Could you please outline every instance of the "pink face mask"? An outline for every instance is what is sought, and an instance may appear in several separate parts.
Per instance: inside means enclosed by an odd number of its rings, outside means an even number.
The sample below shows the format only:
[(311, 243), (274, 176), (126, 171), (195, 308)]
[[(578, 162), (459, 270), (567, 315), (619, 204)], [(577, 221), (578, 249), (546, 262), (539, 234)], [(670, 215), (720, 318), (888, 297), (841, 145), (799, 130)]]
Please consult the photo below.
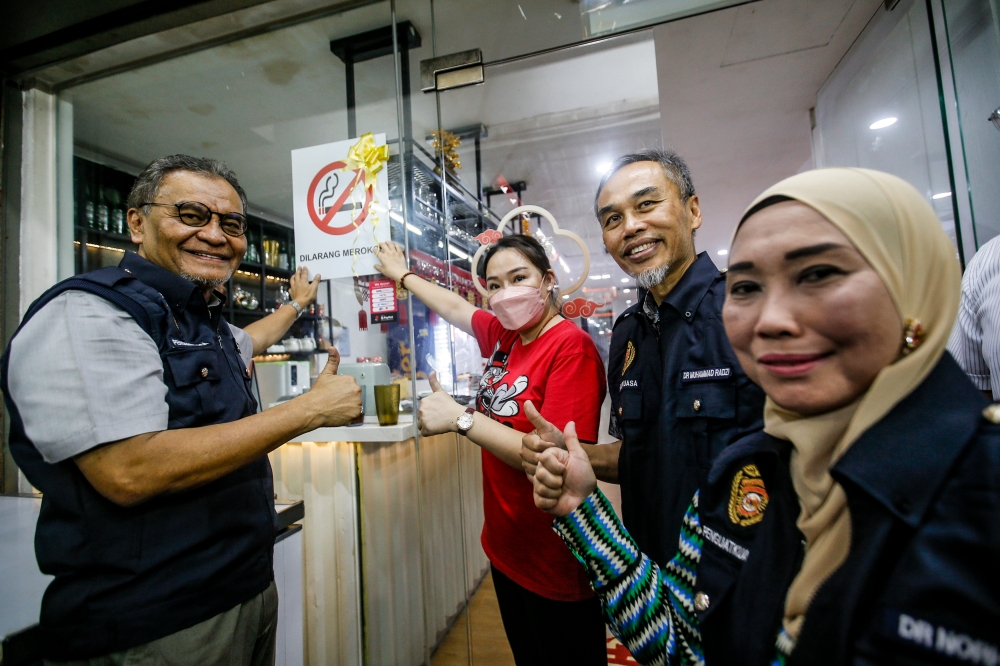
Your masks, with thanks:
[(491, 308), (504, 328), (513, 331), (518, 331), (533, 326), (539, 322), (546, 310), (546, 299), (539, 288), (531, 287), (512, 286), (499, 290), (490, 297), (489, 302)]

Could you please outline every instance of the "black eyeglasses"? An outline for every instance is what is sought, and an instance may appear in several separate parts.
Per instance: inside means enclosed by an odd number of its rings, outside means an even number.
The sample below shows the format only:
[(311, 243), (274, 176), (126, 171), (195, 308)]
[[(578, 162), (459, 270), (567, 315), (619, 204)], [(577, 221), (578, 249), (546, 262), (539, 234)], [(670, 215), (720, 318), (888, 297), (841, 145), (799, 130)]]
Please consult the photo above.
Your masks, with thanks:
[(213, 215), (218, 215), (221, 230), (227, 235), (234, 237), (243, 236), (248, 226), (247, 218), (239, 213), (228, 213), (224, 214), (214, 211), (204, 204), (197, 202), (182, 202), (174, 204), (148, 202), (140, 204), (140, 207), (149, 206), (159, 206), (176, 208), (176, 217), (183, 223), (192, 227), (205, 227), (211, 220)]

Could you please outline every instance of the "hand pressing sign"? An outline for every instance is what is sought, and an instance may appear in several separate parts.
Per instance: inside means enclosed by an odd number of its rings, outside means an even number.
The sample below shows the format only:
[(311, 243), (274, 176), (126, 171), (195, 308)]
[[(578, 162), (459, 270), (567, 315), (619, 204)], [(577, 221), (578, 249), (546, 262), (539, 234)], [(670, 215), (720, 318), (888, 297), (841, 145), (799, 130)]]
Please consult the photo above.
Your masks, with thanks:
[(448, 432), (458, 432), (457, 419), (465, 412), (465, 408), (455, 401), (441, 386), (437, 378), (436, 372), (431, 372), (428, 378), (433, 392), (420, 400), (417, 423), (422, 435), (427, 436), (440, 434)]
[(533, 432), (526, 434), (522, 437), (522, 444), (520, 454), (523, 471), (530, 477), (534, 476), (539, 455), (548, 448), (554, 447), (565, 449), (563, 434), (559, 429), (543, 418), (530, 400), (525, 402), (524, 409), (525, 415), (535, 428)]
[(551, 446), (540, 454), (533, 479), (534, 500), (537, 507), (555, 516), (563, 517), (575, 510), (596, 488), (596, 478), (588, 457), (581, 446), (576, 433), (575, 424), (569, 421), (563, 434), (566, 449)]

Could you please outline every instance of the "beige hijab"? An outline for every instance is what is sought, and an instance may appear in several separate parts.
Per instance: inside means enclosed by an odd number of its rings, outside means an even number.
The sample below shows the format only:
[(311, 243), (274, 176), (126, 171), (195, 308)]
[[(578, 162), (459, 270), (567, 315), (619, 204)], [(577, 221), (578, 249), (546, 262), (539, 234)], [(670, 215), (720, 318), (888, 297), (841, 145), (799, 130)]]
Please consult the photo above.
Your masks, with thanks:
[(830, 168), (805, 172), (782, 181), (761, 194), (747, 210), (771, 196), (786, 196), (814, 208), (837, 227), (854, 245), (882, 279), (900, 314), (900, 343), (902, 351), (906, 326), (911, 319), (921, 324), (924, 338), (915, 350), (882, 369), (868, 390), (850, 405), (830, 413), (808, 417), (786, 411), (768, 399), (765, 408), (765, 432), (794, 444), (789, 467), (801, 509), (797, 525), (806, 538), (806, 551), (802, 566), (787, 593), (783, 626), (792, 642), (797, 639), (805, 613), (817, 589), (847, 558), (852, 530), (844, 491), (828, 471), (867, 429), (876, 423), (922, 382), (943, 354), (957, 312), (961, 276), (955, 248), (943, 231), (941, 222), (923, 196), (908, 183), (892, 175), (865, 169)]

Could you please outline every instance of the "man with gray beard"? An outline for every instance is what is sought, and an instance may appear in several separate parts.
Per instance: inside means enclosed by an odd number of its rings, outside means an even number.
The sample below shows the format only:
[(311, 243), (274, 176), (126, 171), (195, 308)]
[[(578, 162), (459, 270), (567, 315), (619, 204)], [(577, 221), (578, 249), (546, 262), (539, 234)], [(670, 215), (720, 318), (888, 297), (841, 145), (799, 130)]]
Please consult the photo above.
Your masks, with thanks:
[[(609, 432), (620, 440), (612, 445), (585, 446), (598, 479), (621, 484), (623, 521), (641, 549), (662, 567), (675, 556), (683, 515), (714, 458), (730, 443), (763, 427), (764, 393), (744, 375), (726, 335), (721, 316), (726, 291), (725, 270), (718, 270), (706, 253), (696, 254), (694, 236), (702, 222), (700, 206), (686, 163), (673, 152), (653, 149), (620, 157), (602, 179), (595, 198), (595, 213), (601, 225), (606, 248), (623, 270), (635, 278), (640, 288), (637, 301), (616, 320), (610, 345), (608, 378), (612, 409)], [(522, 458), (525, 471), (533, 475), (537, 454), (551, 445), (562, 445), (561, 434), (529, 409), (537, 433), (524, 436)]]

